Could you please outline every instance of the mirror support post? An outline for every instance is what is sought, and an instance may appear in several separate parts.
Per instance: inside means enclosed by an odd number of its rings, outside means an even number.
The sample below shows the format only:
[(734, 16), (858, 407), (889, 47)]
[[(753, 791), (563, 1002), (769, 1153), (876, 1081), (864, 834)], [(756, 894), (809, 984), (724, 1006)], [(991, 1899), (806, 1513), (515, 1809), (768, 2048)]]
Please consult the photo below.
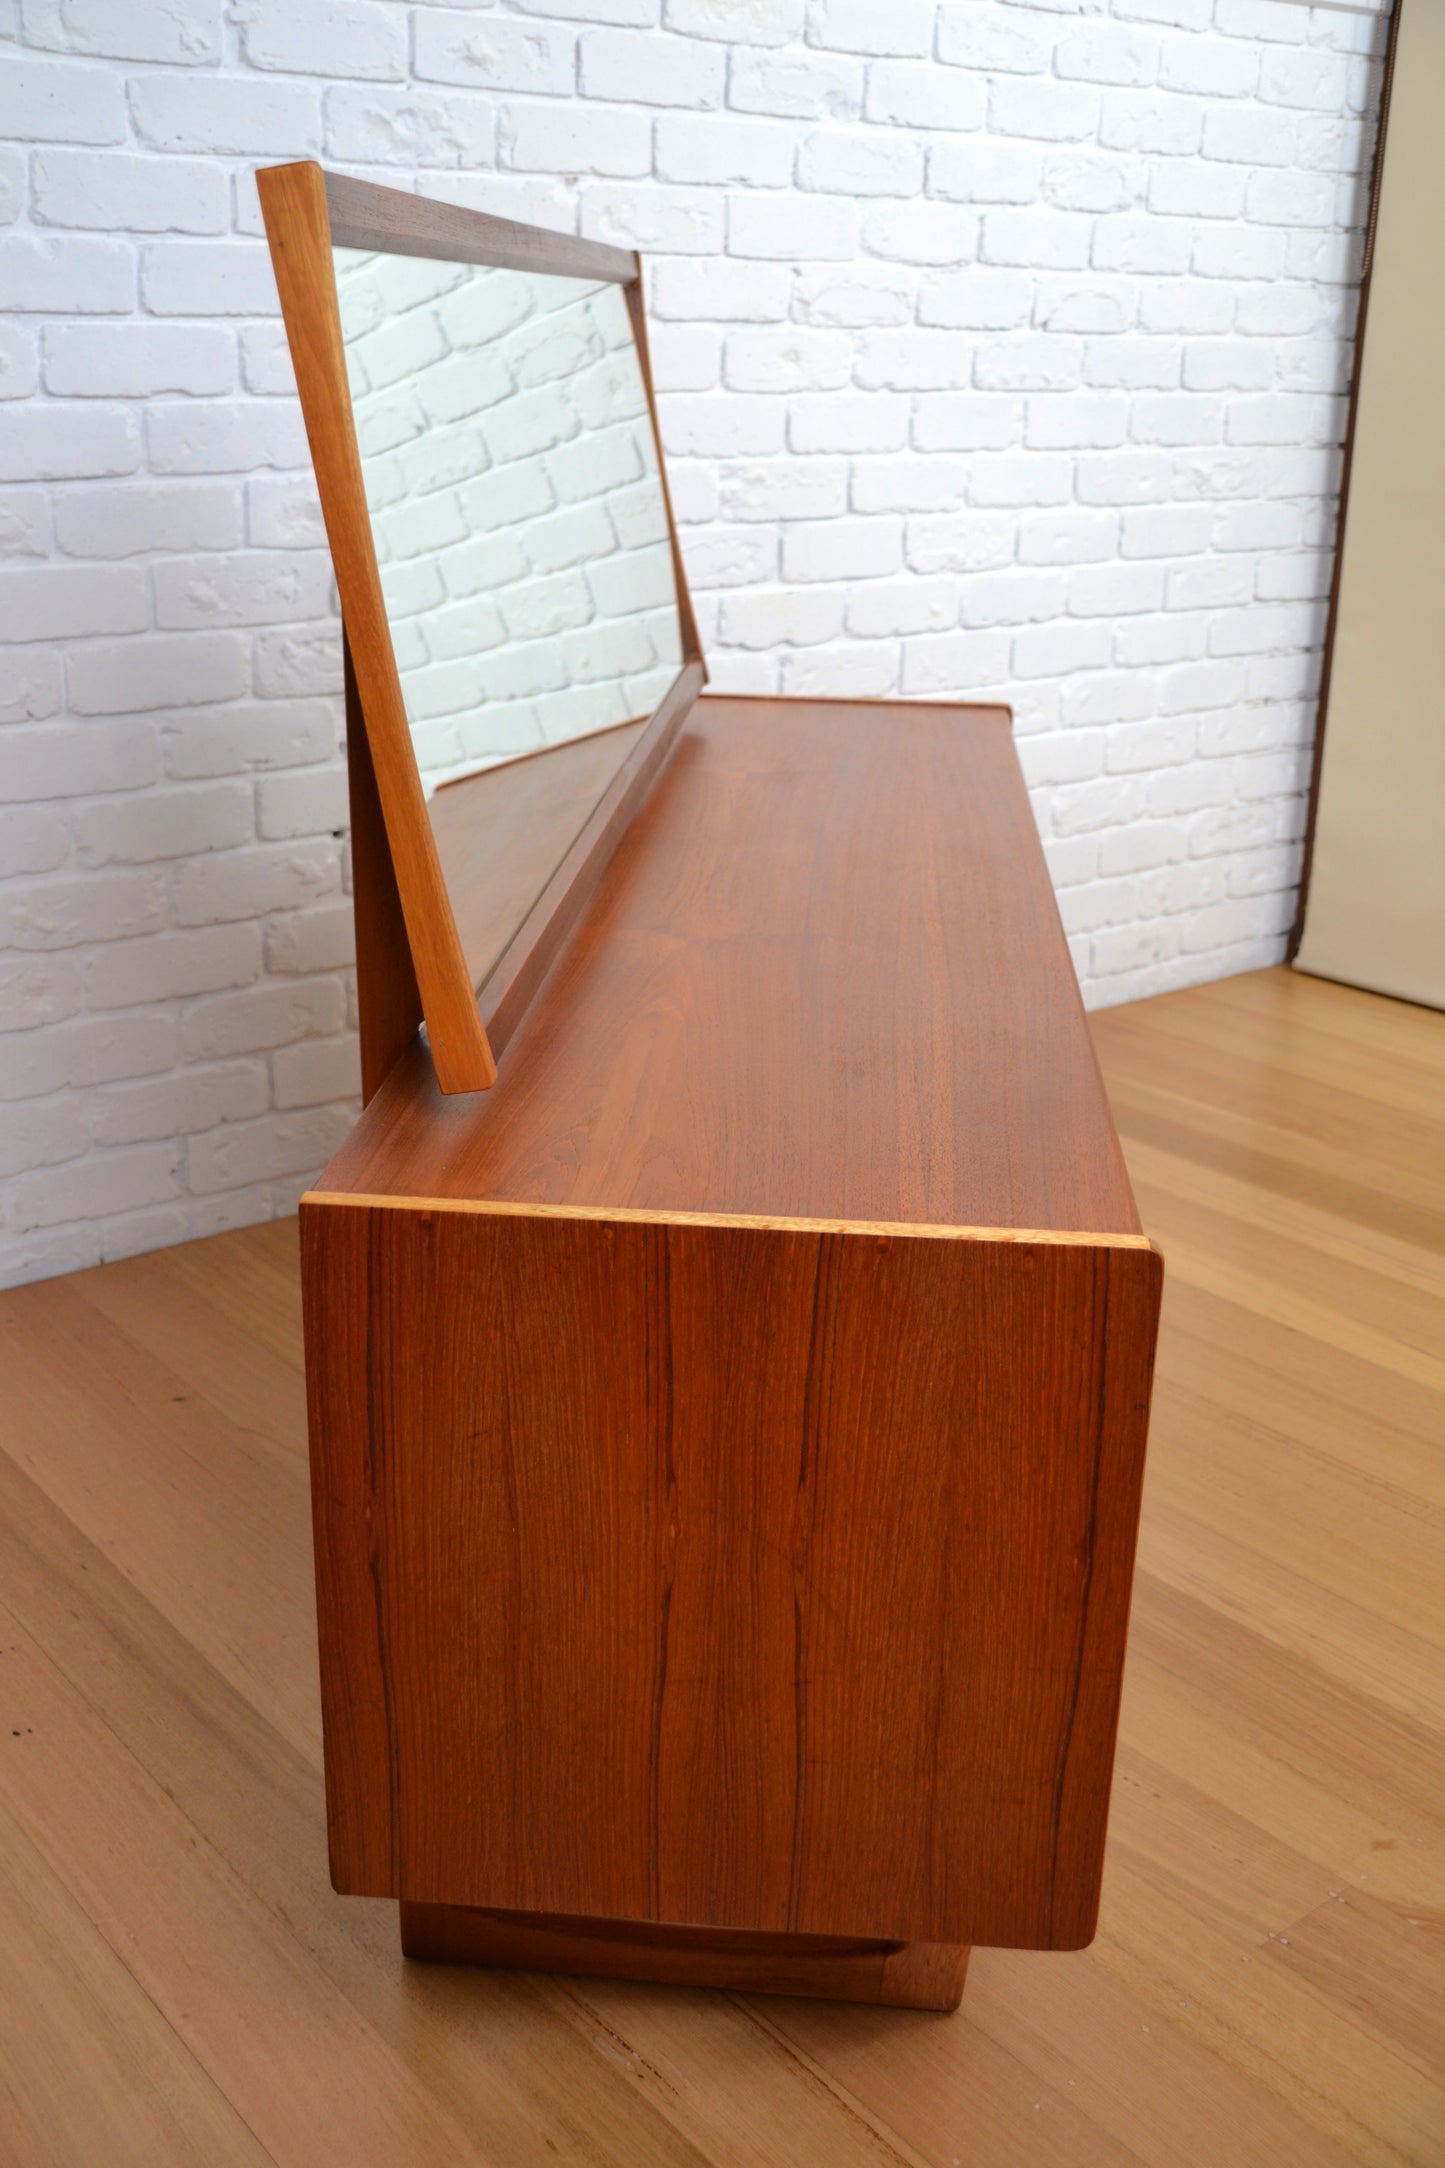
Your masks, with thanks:
[(351, 855), (363, 1103), (368, 1102), (417, 1033), (423, 1012), (350, 649), (343, 633), (345, 717), (351, 836)]

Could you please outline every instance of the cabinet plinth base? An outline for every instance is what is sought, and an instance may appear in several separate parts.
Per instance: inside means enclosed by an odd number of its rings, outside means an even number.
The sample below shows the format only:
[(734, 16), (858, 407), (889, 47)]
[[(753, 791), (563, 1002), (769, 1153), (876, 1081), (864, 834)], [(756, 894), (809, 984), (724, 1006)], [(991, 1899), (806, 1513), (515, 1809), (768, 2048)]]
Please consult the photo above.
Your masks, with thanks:
[(969, 1946), (679, 1926), (401, 1901), (401, 1944), (408, 1959), (869, 2003), (941, 2011), (956, 2010), (962, 1996)]

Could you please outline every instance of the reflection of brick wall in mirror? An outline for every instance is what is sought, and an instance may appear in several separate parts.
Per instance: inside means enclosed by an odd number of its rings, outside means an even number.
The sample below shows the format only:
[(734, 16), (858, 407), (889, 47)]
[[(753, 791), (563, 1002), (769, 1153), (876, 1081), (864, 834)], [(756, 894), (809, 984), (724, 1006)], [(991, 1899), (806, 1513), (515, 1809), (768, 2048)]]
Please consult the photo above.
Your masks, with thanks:
[(396, 656), (424, 788), (652, 713), (682, 664), (681, 642), (665, 508), (644, 386), (622, 292), (616, 285), (428, 259), (336, 249), (335, 260), (347, 362), (368, 500)]

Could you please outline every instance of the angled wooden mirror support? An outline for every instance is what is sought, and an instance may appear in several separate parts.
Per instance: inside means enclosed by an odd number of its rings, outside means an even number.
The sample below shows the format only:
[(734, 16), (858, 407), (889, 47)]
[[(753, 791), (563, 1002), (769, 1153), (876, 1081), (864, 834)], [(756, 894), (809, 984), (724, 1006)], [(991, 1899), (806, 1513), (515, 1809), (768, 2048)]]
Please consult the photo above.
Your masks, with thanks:
[[(706, 677), (661, 460), (637, 257), (629, 252), (471, 212), (329, 173), (305, 161), (260, 171), (258, 185), (337, 582), (345, 635), (364, 1090), (368, 1097), (424, 1019), (440, 1089), (456, 1093), (489, 1087), (496, 1078), (496, 1060), (660, 767)], [(382, 578), (349, 377), (334, 254), (337, 250), (488, 268), (622, 290), (647, 407), (679, 629), (678, 669), (561, 857), (522, 870), (535, 889), (501, 953), (477, 979), (427, 809)]]

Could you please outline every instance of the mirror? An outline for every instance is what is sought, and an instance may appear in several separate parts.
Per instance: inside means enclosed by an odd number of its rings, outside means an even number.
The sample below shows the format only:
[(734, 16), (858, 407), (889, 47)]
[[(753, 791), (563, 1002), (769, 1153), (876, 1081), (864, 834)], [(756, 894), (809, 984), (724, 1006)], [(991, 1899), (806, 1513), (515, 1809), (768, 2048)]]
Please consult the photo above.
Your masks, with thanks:
[(409, 725), (438, 852), (474, 988), (485, 981), (630, 752), (683, 664), (682, 633), (663, 488), (649, 404), (623, 287), (615, 283), (340, 247), (333, 252), (348, 377), (385, 603)]

